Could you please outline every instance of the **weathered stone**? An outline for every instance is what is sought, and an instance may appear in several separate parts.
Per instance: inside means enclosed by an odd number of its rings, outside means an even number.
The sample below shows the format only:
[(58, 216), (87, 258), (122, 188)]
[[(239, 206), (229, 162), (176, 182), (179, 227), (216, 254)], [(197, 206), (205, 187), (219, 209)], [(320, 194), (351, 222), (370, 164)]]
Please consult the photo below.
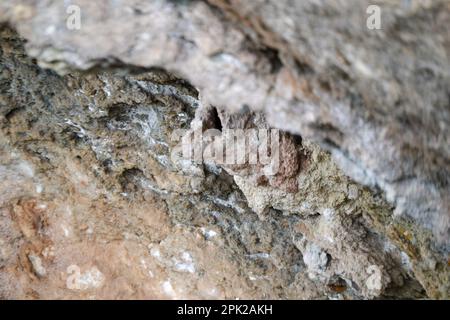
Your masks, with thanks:
[[(0, 218), (0, 295), (4, 297), (47, 298), (161, 298), (329, 298), (420, 297), (447, 298), (449, 290), (449, 255), (450, 62), (449, 6), (447, 1), (397, 3), (385, 0), (378, 1), (382, 9), (382, 30), (370, 30), (365, 27), (368, 1), (306, 1), (291, 3), (280, 1), (140, 1), (114, 2), (72, 1), (82, 9), (81, 30), (68, 30), (65, 3), (15, 0), (0, 3), (0, 21), (7, 22), (27, 40), (26, 44), (6, 26), (1, 30), (0, 65)], [(178, 143), (171, 138), (177, 129), (192, 130), (220, 129), (281, 128), (281, 171), (268, 177), (260, 166), (174, 161), (171, 155)], [(39, 68), (27, 55), (36, 59)]]

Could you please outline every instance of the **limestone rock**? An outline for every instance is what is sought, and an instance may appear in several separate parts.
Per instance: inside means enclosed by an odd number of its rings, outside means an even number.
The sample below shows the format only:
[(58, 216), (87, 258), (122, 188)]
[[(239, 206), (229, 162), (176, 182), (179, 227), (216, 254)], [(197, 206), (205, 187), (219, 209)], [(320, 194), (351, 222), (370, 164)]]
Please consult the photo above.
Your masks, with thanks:
[[(382, 12), (381, 30), (371, 30), (366, 27), (368, 0), (334, 1), (255, 1), (227, 0), (191, 1), (141, 0), (102, 2), (83, 0), (71, 1), (81, 12), (80, 29), (68, 25), (72, 13), (65, 2), (9, 0), (0, 4), (0, 28), (0, 296), (6, 298), (275, 298), (449, 298), (450, 160), (450, 30), (450, 7), (447, 0), (397, 2), (378, 0)], [(280, 171), (271, 176), (259, 165), (231, 165), (213, 161), (199, 163), (172, 157), (180, 145), (173, 138), (180, 130), (190, 135), (210, 129), (224, 133), (230, 129), (280, 129)], [(201, 151), (211, 145), (211, 139), (201, 142)]]

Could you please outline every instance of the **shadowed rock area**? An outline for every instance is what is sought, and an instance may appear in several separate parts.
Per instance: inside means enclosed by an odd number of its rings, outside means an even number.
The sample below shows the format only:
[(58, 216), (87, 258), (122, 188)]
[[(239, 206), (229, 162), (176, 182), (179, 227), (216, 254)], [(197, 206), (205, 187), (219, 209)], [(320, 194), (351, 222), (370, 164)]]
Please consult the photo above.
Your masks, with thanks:
[[(61, 1), (14, 1), (0, 3), (1, 40), (0, 56), (0, 298), (75, 298), (312, 299), (449, 298), (450, 158), (450, 6), (448, 1), (375, 1), (382, 9), (382, 29), (370, 31), (366, 26), (368, 1), (221, 1), (71, 1), (81, 9), (81, 29), (67, 28), (67, 6)], [(260, 165), (229, 165), (216, 161), (194, 162), (176, 157), (180, 142), (175, 138), (180, 129), (194, 136), (195, 132), (262, 129), (279, 129), (280, 166), (276, 175), (268, 175)], [(211, 147), (213, 140), (205, 139), (200, 145), (201, 151)]]

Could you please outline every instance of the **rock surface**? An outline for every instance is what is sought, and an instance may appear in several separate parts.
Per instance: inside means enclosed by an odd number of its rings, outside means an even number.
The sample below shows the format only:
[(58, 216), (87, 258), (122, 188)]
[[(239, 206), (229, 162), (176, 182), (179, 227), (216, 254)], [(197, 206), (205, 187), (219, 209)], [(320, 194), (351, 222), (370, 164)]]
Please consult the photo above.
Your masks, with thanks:
[[(369, 30), (365, 26), (369, 1), (221, 1), (71, 1), (81, 8), (81, 29), (67, 29), (67, 11), (63, 2), (14, 0), (0, 3), (0, 19), (18, 31), (2, 26), (0, 54), (0, 218), (0, 296), (7, 298), (288, 298), (448, 298), (449, 289), (450, 65), (450, 7), (447, 1), (377, 2), (382, 8), (382, 30)], [(171, 155), (178, 144), (171, 138), (177, 129), (218, 129), (281, 128), (280, 173), (267, 178), (258, 167), (176, 161)]]

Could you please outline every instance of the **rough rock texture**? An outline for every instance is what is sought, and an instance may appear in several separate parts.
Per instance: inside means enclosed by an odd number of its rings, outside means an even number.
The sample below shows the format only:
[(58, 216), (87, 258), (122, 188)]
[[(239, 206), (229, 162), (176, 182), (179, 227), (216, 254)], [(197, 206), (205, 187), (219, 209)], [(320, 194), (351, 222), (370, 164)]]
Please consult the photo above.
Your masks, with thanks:
[[(382, 31), (365, 28), (367, 1), (110, 1), (71, 1), (81, 7), (82, 29), (69, 31), (64, 1), (16, 1), (0, 3), (0, 21), (9, 23), (20, 35), (5, 26), (1, 30), (0, 73), (0, 215), (0, 296), (35, 298), (355, 298), (420, 297), (448, 298), (449, 291), (450, 63), (450, 4), (446, 1), (374, 1), (382, 7)], [(170, 138), (175, 129), (281, 128), (281, 173), (272, 177), (263, 176), (259, 167), (177, 162), (169, 156), (177, 144)]]
[(449, 100), (450, 5), (447, 0), (402, 2), (384, 0), (375, 2), (382, 7), (382, 30), (373, 31), (366, 28), (366, 8), (375, 1), (268, 1), (210, 0), (220, 11), (202, 1), (116, 1), (112, 2), (70, 1), (81, 8), (82, 26), (80, 30), (67, 30), (67, 3), (55, 1), (17, 1), (2, 1), (0, 19), (11, 22), (28, 41), (28, 53), (37, 58), (40, 64), (64, 72), (67, 66), (85, 70), (100, 64), (107, 65), (118, 61), (146, 67), (157, 66), (175, 72), (198, 88), (205, 102), (235, 110), (246, 106), (266, 112), (269, 124), (319, 142), (333, 152), (335, 159), (345, 172), (360, 183), (381, 188), (390, 202), (394, 204), (398, 215), (407, 214), (433, 230), (441, 242), (448, 242), (450, 225), (449, 180), (450, 135), (449, 130), (450, 115)]

